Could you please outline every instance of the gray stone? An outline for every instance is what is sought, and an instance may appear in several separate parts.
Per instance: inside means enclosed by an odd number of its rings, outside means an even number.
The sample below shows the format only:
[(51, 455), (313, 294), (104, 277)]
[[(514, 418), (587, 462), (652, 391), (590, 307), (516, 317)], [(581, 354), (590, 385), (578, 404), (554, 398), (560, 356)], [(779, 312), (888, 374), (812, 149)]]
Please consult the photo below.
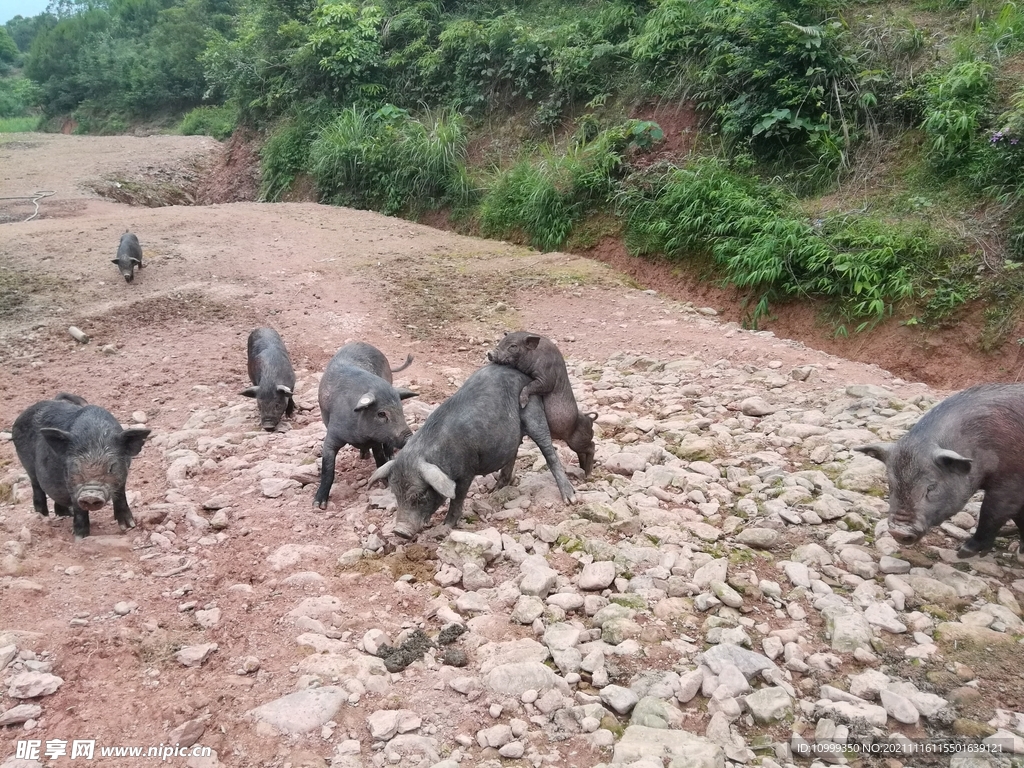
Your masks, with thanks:
[(258, 721), (265, 723), (282, 733), (290, 735), (297, 735), (310, 732), (333, 719), (336, 713), (348, 699), (349, 693), (343, 688), (335, 686), (313, 687), (292, 693), (251, 710), (247, 714)]
[(0, 713), (0, 726), (15, 725), (20, 724), (32, 719), (38, 719), (42, 713), (42, 707), (37, 704), (20, 704)]
[(600, 694), (601, 701), (607, 706), (620, 715), (629, 714), (638, 702), (639, 698), (633, 691), (628, 688), (616, 685), (608, 685), (601, 689)]
[(613, 561), (596, 561), (585, 565), (579, 576), (578, 587), (582, 590), (602, 590), (610, 586), (616, 577), (616, 568)]
[(420, 715), (411, 710), (400, 709), (398, 710), (378, 710), (367, 717), (367, 723), (372, 737), (376, 740), (388, 741), (398, 734), (413, 731), (419, 728), (422, 722)]
[(541, 662), (526, 662), (498, 665), (485, 675), (485, 685), (494, 692), (520, 698), (525, 691), (532, 690), (540, 692), (554, 688), (567, 695), (570, 689), (563, 678)]
[(639, 699), (632, 711), (629, 724), (662, 729), (670, 728), (675, 729), (680, 728), (684, 719), (684, 715), (680, 709), (669, 702), (663, 699), (648, 695)]
[(780, 540), (780, 536), (779, 532), (772, 529), (771, 528), (746, 528), (738, 533), (736, 537), (736, 541), (744, 545), (757, 549), (772, 549), (777, 546)]
[(642, 761), (654, 761), (655, 765), (664, 765), (663, 760), (668, 759), (669, 768), (725, 768), (725, 752), (721, 747), (708, 739), (682, 730), (659, 729), (636, 725), (629, 725), (614, 748), (612, 765), (623, 766)]
[(15, 674), (8, 681), (8, 695), (13, 698), (22, 699), (51, 695), (64, 683), (63, 679), (55, 675), (37, 671), (28, 671)]
[(713, 647), (695, 657), (694, 661), (699, 664), (703, 663), (716, 675), (720, 674), (727, 664), (735, 665), (748, 679), (764, 670), (771, 670), (781, 673), (778, 667), (764, 655), (731, 644), (721, 644)]
[(745, 701), (755, 721), (762, 724), (769, 724), (783, 720), (793, 714), (793, 700), (789, 694), (784, 688), (777, 686), (762, 688), (746, 696)]
[(916, 725), (919, 720), (919, 712), (908, 699), (890, 690), (884, 689), (879, 692), (881, 703), (888, 715), (892, 717), (902, 724)]
[(849, 613), (847, 614), (827, 617), (827, 622), (831, 636), (831, 646), (834, 651), (846, 653), (852, 652), (858, 648), (871, 649), (872, 632), (867, 619), (861, 613)]

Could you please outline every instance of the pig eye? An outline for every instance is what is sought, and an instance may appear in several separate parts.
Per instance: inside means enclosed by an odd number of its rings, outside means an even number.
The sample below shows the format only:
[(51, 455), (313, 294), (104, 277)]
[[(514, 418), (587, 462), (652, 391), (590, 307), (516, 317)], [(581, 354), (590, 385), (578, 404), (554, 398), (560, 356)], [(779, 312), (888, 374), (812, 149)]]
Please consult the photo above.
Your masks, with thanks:
[(110, 464), (108, 468), (108, 472), (111, 474), (116, 474), (117, 469), (117, 465), (113, 463), (111, 464)]
[(386, 411), (382, 410), (377, 412), (377, 417), (382, 420), (386, 420), (387, 419), (387, 415)]

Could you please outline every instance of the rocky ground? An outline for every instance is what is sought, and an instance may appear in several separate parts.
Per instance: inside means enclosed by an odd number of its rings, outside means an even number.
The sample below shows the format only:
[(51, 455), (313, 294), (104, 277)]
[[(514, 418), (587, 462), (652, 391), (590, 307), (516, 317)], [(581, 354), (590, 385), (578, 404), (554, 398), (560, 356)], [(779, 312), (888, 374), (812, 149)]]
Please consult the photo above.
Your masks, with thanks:
[[(0, 446), (0, 767), (76, 764), (41, 752), (58, 741), (94, 738), (99, 746), (174, 744), (211, 747), (213, 755), (172, 757), (177, 765), (299, 767), (607, 766), (695, 768), (753, 765), (1009, 766), (1024, 757), (1024, 694), (1020, 689), (1023, 573), (1011, 536), (986, 557), (959, 562), (954, 549), (974, 525), (978, 501), (915, 546), (902, 549), (887, 532), (884, 467), (850, 447), (899, 437), (944, 393), (724, 322), (711, 310), (627, 286), (605, 268), (559, 254), (536, 254), (362, 213), (311, 205), (127, 208), (83, 193), (91, 166), (71, 207), (39, 221), (4, 223), (3, 268), (18, 310), (0, 314), (7, 422), (33, 401), (70, 389), (153, 431), (128, 480), (138, 528), (120, 536), (107, 510), (93, 514), (93, 536), (74, 545), (68, 520), (40, 519), (6, 433)], [(413, 429), (477, 367), (501, 330), (525, 326), (550, 335), (565, 351), (580, 405), (598, 412), (597, 470), (585, 481), (570, 451), (559, 451), (577, 490), (577, 504), (564, 506), (536, 448), (523, 445), (514, 487), (495, 491), (493, 477), (478, 480), (461, 526), (441, 541), (396, 542), (389, 534), (394, 503), (388, 490), (365, 486), (372, 464), (346, 448), (327, 510), (313, 509), (323, 428), (315, 404), (319, 374), (335, 348), (351, 337), (375, 342), (396, 364), (411, 350), (418, 360), (395, 380), (422, 393), (404, 404)], [(242, 397), (245, 335), (258, 322), (278, 326), (297, 361), (299, 412), (272, 434), (258, 430), (253, 402)], [(22, 177), (61, 179), (82, 147), (53, 140), (20, 151)], [(132, 288), (117, 283), (108, 258), (128, 218), (150, 262)], [(197, 146), (184, 140), (154, 148), (153, 167), (169, 163), (193, 164)], [(12, 757), (29, 738), (41, 742), (39, 760)], [(953, 739), (973, 753), (924, 754)], [(65, 333), (72, 322), (93, 338), (82, 346)], [(64, 256), (51, 278), (31, 268)], [(100, 765), (142, 764), (96, 754)]]

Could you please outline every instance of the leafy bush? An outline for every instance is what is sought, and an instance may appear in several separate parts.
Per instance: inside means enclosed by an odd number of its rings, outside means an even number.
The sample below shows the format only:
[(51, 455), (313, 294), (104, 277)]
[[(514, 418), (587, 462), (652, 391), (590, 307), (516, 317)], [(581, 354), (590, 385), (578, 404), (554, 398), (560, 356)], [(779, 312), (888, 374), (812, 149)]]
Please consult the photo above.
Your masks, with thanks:
[(523, 160), (505, 172), (501, 172), (481, 202), (479, 216), (483, 234), (507, 237), (521, 232), (536, 249), (550, 250), (561, 246), (571, 234), (573, 225), (589, 212), (609, 203), (624, 169), (624, 156), (632, 149), (644, 150), (664, 137), (660, 127), (653, 122), (632, 120), (601, 132), (587, 142), (585, 130), (562, 156), (546, 148), (537, 161)]
[(619, 198), (619, 210), (626, 218), (626, 244), (634, 254), (662, 254), (674, 260), (697, 256), (710, 257), (723, 272), (728, 283), (763, 292), (752, 319), (754, 323), (767, 312), (769, 299), (805, 295), (836, 299), (851, 319), (877, 318), (891, 312), (893, 305), (915, 295), (914, 270), (944, 254), (944, 246), (923, 227), (903, 229), (869, 217), (843, 216), (825, 220), (816, 227), (791, 212), (786, 200), (751, 178), (740, 175), (711, 157), (686, 168), (664, 167), (633, 176)]
[(27, 78), (16, 77), (14, 78), (0, 78), (0, 118), (26, 117), (31, 109), (37, 106), (42, 93), (37, 85)]
[(925, 90), (927, 112), (922, 126), (928, 139), (928, 157), (937, 169), (946, 170), (965, 164), (971, 156), (972, 146), (979, 135), (993, 90), (993, 67), (985, 61), (970, 59), (956, 63), (947, 69), (932, 76)]
[(462, 118), (456, 113), (448, 111), (427, 114), (421, 119), (414, 118), (405, 110), (387, 104), (376, 112), (354, 108), (344, 110), (320, 132), (310, 149), (309, 167), (316, 180), (321, 197), (333, 203), (377, 210), (387, 214), (462, 204), (470, 191), (465, 168), (466, 139)]
[(306, 171), (309, 160), (309, 147), (316, 134), (311, 121), (299, 119), (281, 121), (261, 148), (261, 181), (260, 199), (264, 201), (277, 201), (288, 191), (298, 174)]
[(235, 109), (229, 105), (209, 106), (198, 107), (188, 112), (183, 118), (177, 131), (183, 135), (207, 135), (219, 140), (224, 140), (230, 137), (234, 130), (237, 117)]

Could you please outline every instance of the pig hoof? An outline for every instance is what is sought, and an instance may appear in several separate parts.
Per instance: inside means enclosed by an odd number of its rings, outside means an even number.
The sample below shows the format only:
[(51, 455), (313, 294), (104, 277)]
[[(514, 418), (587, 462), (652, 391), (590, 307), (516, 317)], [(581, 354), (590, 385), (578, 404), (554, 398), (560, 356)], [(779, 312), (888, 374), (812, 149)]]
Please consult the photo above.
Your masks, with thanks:
[(313, 507), (323, 510), (327, 509), (327, 501), (313, 500)]
[(74, 534), (74, 542), (78, 543), (83, 541), (87, 537), (85, 536), (76, 534), (75, 536)]
[(967, 540), (960, 547), (957, 551), (957, 557), (961, 559), (966, 559), (981, 554), (991, 548), (991, 546), (986, 546), (977, 541)]

